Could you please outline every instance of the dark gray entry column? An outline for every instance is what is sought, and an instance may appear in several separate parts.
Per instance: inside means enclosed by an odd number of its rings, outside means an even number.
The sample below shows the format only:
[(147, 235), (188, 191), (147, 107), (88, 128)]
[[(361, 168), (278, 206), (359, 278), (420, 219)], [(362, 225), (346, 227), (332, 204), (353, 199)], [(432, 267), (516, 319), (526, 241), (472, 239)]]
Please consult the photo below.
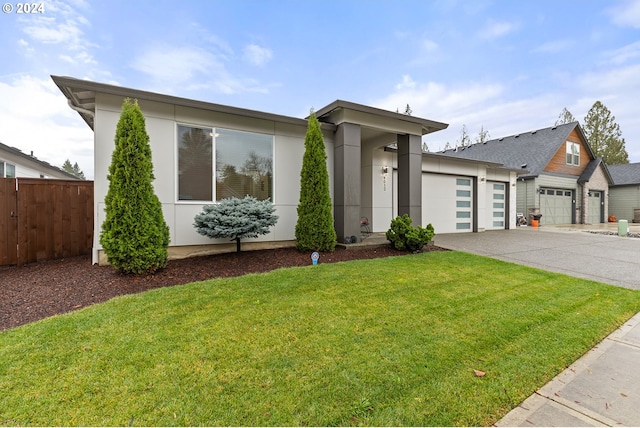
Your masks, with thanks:
[(397, 141), (398, 151), (398, 215), (408, 214), (413, 221), (413, 226), (422, 225), (422, 220), (421, 210), (422, 202), (422, 144), (421, 137), (416, 135), (408, 135), (398, 135)]
[(334, 156), (334, 200), (334, 219), (338, 242), (344, 242), (345, 237), (355, 236), (359, 239), (360, 233), (361, 175), (361, 126), (345, 122), (337, 126)]

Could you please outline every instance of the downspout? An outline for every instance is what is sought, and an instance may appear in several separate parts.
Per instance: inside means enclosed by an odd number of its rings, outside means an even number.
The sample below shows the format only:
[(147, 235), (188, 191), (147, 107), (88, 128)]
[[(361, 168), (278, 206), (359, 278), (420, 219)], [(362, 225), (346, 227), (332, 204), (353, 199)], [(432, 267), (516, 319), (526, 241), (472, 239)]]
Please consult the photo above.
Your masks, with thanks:
[(88, 115), (92, 117), (93, 118), (95, 117), (95, 113), (93, 111), (82, 108), (73, 104), (71, 99), (68, 99), (68, 104), (70, 108), (79, 113), (83, 113)]

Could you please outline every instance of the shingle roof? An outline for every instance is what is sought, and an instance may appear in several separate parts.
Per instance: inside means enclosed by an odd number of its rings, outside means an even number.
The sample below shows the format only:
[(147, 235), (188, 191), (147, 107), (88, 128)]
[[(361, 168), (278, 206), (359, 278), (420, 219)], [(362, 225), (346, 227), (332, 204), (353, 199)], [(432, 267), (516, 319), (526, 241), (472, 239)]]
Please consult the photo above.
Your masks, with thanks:
[(613, 185), (635, 185), (640, 184), (640, 163), (629, 163), (631, 164), (609, 165), (607, 166), (610, 174), (613, 180)]
[[(541, 174), (557, 151), (566, 140), (570, 133), (576, 128), (582, 137), (586, 141), (578, 122), (569, 123), (496, 139), (462, 148), (453, 149), (444, 151), (444, 154), (471, 159), (490, 161), (500, 163), (506, 167), (516, 169), (521, 168), (530, 171), (520, 177), (534, 177)], [(589, 153), (591, 159), (594, 153)]]
[(612, 179), (606, 167), (602, 158), (598, 158), (590, 161), (591, 162), (587, 165), (578, 179), (577, 182), (581, 184), (588, 182), (597, 169), (602, 163), (603, 166), (603, 170), (608, 179), (609, 183), (612, 183)]

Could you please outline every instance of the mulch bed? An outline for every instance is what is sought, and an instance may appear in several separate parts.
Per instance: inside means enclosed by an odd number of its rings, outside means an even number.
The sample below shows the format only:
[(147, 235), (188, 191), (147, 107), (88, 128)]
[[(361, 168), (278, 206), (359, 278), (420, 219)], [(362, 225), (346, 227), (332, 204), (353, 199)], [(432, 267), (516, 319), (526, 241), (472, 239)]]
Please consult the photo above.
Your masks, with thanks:
[[(112, 267), (92, 265), (90, 257), (78, 257), (42, 262), (20, 267), (0, 267), (0, 331), (39, 320), (51, 316), (72, 311), (122, 295), (142, 292), (156, 288), (182, 284), (214, 278), (238, 276), (249, 273), (267, 272), (278, 268), (311, 265), (310, 254), (301, 253), (293, 248), (275, 249), (222, 254), (169, 261), (168, 266), (152, 275), (122, 275)], [(407, 254), (387, 246), (352, 249), (337, 248), (334, 252), (321, 254), (319, 263), (331, 263), (359, 259), (369, 259)], [(445, 249), (430, 245), (424, 251), (439, 251)]]

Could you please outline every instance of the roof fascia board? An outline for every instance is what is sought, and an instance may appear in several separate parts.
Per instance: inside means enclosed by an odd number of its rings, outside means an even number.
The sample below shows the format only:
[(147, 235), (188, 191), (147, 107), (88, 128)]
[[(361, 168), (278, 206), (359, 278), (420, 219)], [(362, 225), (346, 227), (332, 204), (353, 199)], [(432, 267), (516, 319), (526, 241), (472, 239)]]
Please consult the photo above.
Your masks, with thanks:
[[(196, 108), (241, 116), (249, 117), (302, 126), (307, 127), (308, 121), (304, 119), (247, 109), (179, 97), (107, 84), (73, 78), (69, 77), (52, 75), (51, 77), (68, 99), (74, 101), (73, 92), (70, 88), (86, 91), (91, 91), (104, 93), (112, 95), (178, 105), (188, 107)], [(323, 129), (335, 131), (336, 127), (331, 124), (323, 124)]]
[(379, 116), (410, 123), (420, 125), (423, 135), (448, 128), (448, 124), (408, 115), (385, 110), (369, 106), (342, 100), (337, 100), (322, 108), (315, 113), (318, 118), (329, 115), (333, 112), (339, 109), (344, 109), (351, 110), (370, 115)]

